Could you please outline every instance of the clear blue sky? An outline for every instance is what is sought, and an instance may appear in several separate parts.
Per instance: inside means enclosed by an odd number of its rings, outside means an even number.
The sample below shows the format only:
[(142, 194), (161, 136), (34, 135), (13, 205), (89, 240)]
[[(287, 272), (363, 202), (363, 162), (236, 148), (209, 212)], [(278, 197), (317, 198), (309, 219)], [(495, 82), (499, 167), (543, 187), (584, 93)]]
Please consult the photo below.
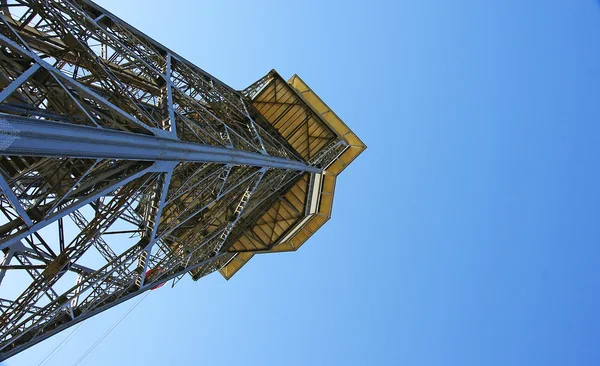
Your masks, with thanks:
[[(600, 9), (598, 1), (520, 0), (488, 1), (475, 0), (365, 1), (217, 1), (99, 0), (103, 6), (235, 88), (243, 88), (275, 67), (286, 78), (297, 72), (370, 147), (339, 179), (332, 220), (296, 253), (258, 257), (228, 282), (214, 274), (196, 283), (187, 278), (174, 288), (166, 286), (152, 293), (80, 365), (471, 365), (576, 366), (600, 365), (600, 242), (600, 175), (597, 171), (600, 158)], [(133, 305), (132, 300), (87, 322), (48, 364), (69, 366)], [(34, 365), (66, 335), (68, 331), (9, 360), (8, 365)]]

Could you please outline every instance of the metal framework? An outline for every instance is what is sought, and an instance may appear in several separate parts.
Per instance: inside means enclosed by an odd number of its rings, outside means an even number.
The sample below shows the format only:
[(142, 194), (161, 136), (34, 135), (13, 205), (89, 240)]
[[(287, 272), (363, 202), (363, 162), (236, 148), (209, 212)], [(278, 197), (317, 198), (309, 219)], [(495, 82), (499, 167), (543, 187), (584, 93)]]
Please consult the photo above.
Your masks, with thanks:
[(236, 254), (229, 250), (239, 220), (249, 222), (306, 173), (321, 173), (322, 161), (304, 159), (255, 109), (248, 96), (236, 91), (88, 0), (0, 0), (0, 187), (4, 195), (0, 196), (0, 248), (4, 252), (0, 269), (0, 361), (72, 325), (172, 279), (174, 283), (189, 272), (196, 279), (224, 267)]

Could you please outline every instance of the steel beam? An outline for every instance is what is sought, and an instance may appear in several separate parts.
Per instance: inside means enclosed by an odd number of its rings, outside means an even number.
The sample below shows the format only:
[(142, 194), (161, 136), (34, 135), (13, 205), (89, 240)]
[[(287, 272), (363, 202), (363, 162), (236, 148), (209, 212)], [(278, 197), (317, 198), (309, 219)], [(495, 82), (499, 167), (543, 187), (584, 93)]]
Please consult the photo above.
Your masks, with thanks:
[[(4, 254), (4, 257), (1, 263), (2, 266), (6, 266), (9, 265), (15, 253), (15, 249), (13, 248), (9, 248), (7, 253)], [(0, 272), (0, 285), (6, 273), (6, 269), (1, 269)]]
[(21, 203), (4, 178), (0, 174), (0, 188), (4, 194), (15, 210), (24, 222), (29, 226), (33, 225), (33, 223), (29, 217)]
[(30, 77), (41, 67), (38, 63), (34, 64), (16, 79), (9, 85), (0, 92), (0, 104), (12, 93), (26, 81)]
[(5, 115), (0, 114), (0, 121), (8, 124), (18, 131), (18, 138), (3, 152), (8, 155), (22, 155), (52, 157), (87, 158), (94, 159), (115, 159), (153, 161), (199, 162), (241, 165), (293, 170), (317, 173), (321, 170), (302, 162), (237, 149), (178, 141), (168, 138), (114, 130), (96, 128), (87, 126)]

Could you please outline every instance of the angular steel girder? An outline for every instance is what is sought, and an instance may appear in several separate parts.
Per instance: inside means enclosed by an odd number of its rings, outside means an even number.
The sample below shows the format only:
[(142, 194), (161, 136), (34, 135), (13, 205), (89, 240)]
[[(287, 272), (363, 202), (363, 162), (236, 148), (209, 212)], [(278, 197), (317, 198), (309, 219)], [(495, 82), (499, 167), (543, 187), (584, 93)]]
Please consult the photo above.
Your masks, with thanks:
[(257, 215), (266, 202), (298, 180), (303, 174), (321, 171), (305, 161), (252, 106), (244, 96), (88, 0), (9, 0), (0, 2), (0, 189), (0, 248), (4, 253), (0, 266), (0, 361), (5, 359), (70, 326), (167, 281), (176, 280), (193, 271), (195, 279), (219, 269), (236, 255), (229, 250), (237, 224), (243, 219)]
[(7, 155), (24, 156), (81, 158), (94, 159), (117, 159), (155, 161), (197, 162), (260, 166), (282, 169), (287, 169), (317, 173), (319, 169), (302, 162), (237, 149), (185, 142), (168, 138), (106, 129), (101, 129), (85, 126), (27, 118), (13, 117), (0, 114), (0, 121), (11, 126), (18, 132), (18, 138), (2, 152)]

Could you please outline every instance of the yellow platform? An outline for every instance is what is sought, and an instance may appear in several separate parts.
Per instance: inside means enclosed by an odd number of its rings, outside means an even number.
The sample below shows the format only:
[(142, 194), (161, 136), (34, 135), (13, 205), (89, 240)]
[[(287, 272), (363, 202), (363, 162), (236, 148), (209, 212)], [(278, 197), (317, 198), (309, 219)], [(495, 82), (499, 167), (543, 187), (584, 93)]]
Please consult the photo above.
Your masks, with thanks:
[(275, 202), (260, 218), (253, 227), (245, 231), (228, 250), (238, 253), (220, 272), (226, 279), (230, 278), (256, 254), (278, 252), (295, 251), (307, 241), (331, 216), (336, 180), (337, 176), (360, 154), (365, 150), (366, 146), (299, 76), (294, 75), (287, 82), (273, 69), (257, 83), (257, 89), (250, 96), (254, 106), (264, 117), (294, 148), (306, 161), (310, 161), (323, 154), (332, 154), (331, 163), (324, 167), (324, 174), (306, 174), (290, 189)]

